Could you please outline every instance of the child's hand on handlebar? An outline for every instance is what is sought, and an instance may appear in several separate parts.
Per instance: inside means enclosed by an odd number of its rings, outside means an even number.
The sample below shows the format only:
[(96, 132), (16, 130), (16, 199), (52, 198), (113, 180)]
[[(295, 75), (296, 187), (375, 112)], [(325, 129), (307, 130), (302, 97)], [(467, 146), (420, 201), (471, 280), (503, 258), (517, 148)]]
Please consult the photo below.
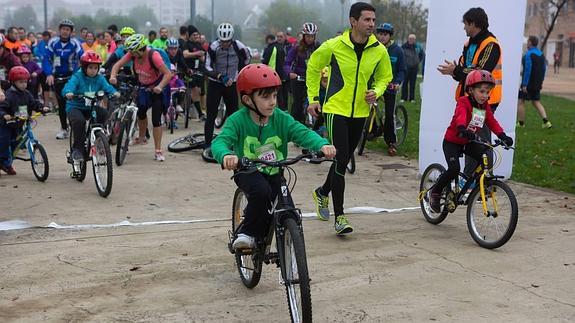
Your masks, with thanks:
[(69, 100), (73, 99), (74, 95), (73, 93), (67, 93), (66, 92), (65, 97)]
[(325, 158), (330, 159), (334, 158), (336, 154), (336, 150), (334, 146), (332, 145), (323, 145), (320, 150), (324, 154)]
[(223, 160), (222, 167), (227, 170), (234, 170), (237, 168), (239, 159), (237, 155), (233, 155), (232, 154), (224, 156)]
[(7, 114), (6, 114), (2, 117), (7, 121), (8, 121), (12, 119), (11, 115)]

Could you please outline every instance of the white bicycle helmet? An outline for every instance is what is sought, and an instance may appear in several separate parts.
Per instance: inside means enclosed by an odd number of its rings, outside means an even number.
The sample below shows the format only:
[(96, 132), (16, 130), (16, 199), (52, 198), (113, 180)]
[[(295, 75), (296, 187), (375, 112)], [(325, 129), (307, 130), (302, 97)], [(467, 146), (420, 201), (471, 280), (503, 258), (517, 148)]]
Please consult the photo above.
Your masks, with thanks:
[(220, 24), (217, 29), (217, 35), (219, 40), (222, 41), (228, 41), (232, 39), (234, 34), (234, 28), (232, 24), (226, 22)]
[(313, 35), (317, 34), (318, 30), (318, 26), (315, 24), (310, 22), (306, 22), (305, 24), (304, 22), (302, 29), (302, 33), (305, 35)]

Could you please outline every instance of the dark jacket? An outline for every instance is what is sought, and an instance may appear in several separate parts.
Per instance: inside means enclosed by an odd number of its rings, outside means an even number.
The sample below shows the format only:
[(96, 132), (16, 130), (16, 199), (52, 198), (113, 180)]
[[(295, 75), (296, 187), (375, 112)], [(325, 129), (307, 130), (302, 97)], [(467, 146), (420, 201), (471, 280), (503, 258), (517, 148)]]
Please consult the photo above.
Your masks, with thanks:
[[(403, 83), (405, 77), (406, 69), (405, 59), (403, 49), (393, 41), (391, 41), (390, 44), (386, 45), (387, 50), (389, 55), (392, 68), (393, 80), (389, 83), (395, 84), (399, 84)], [(397, 92), (388, 89), (387, 92), (393, 93)]]
[(525, 54), (522, 59), (522, 81), (521, 85), (527, 87), (528, 90), (533, 91), (539, 91), (541, 90), (546, 70), (546, 65), (545, 58), (542, 52), (536, 47), (531, 47)]
[(269, 65), (270, 61), (272, 57), (272, 54), (275, 55), (275, 69), (279, 76), (282, 81), (288, 79), (284, 69), (285, 57), (285, 51), (284, 47), (276, 42), (273, 42), (267, 46), (264, 50), (262, 57), (262, 63), (268, 65)]
[(479, 63), (476, 67), (472, 68), (469, 66), (474, 57), (476, 48), (489, 36), (495, 36), (487, 30), (483, 30), (474, 37), (470, 38), (464, 47), (460, 60), (453, 73), (453, 78), (460, 83), (465, 81), (468, 73), (474, 69), (478, 68), (483, 70), (492, 71), (495, 69), (502, 51), (497, 44), (493, 43), (486, 46), (482, 53), (479, 53)]
[(41, 111), (44, 105), (38, 100), (34, 98), (30, 92), (26, 89), (22, 91), (13, 86), (5, 92), (6, 99), (2, 102), (0, 102), (0, 118), (4, 121), (3, 116), (7, 114), (13, 116), (19, 111), (19, 107), (26, 106), (28, 115), (31, 115), (33, 111)]
[(419, 44), (410, 44), (407, 42), (401, 46), (404, 52), (406, 64), (407, 68), (417, 68), (420, 63), (424, 60), (425, 55), (423, 50)]
[(15, 66), (22, 66), (19, 58), (9, 50), (5, 48), (0, 58), (0, 79), (2, 89), (6, 90), (11, 87), (10, 83), (6, 80), (8, 80), (8, 74), (10, 69)]
[(318, 41), (314, 44), (306, 48), (305, 52), (299, 52), (298, 50), (299, 44), (295, 44), (290, 50), (285, 60), (284, 66), (284, 70), (289, 79), (289, 73), (294, 73), (305, 78), (306, 76), (307, 61), (313, 52), (321, 45)]

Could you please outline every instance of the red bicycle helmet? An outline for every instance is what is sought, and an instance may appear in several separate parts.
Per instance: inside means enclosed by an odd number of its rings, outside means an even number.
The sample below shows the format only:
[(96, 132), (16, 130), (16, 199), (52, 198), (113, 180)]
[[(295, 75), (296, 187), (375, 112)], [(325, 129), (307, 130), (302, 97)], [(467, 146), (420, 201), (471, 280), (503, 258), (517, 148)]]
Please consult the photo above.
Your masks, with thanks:
[(10, 69), (8, 77), (10, 82), (13, 83), (16, 81), (20, 80), (24, 80), (28, 81), (31, 77), (30, 74), (26, 68), (22, 66), (15, 66)]
[(28, 47), (24, 45), (22, 45), (17, 51), (17, 55), (27, 54), (31, 54), (32, 53), (29, 47)]
[(241, 95), (245, 94), (250, 95), (254, 92), (254, 90), (271, 87), (279, 87), (282, 83), (277, 73), (267, 65), (263, 64), (250, 64), (246, 66), (239, 72), (236, 85), (238, 93)]
[(483, 70), (474, 70), (468, 74), (465, 81), (465, 86), (466, 90), (478, 84), (483, 83), (487, 83), (493, 85), (491, 86), (495, 86), (495, 81), (493, 77), (489, 71)]
[(95, 52), (91, 51), (87, 51), (81, 56), (80, 61), (80, 62), (82, 66), (86, 66), (90, 64), (102, 64), (102, 60), (100, 56), (100, 55)]

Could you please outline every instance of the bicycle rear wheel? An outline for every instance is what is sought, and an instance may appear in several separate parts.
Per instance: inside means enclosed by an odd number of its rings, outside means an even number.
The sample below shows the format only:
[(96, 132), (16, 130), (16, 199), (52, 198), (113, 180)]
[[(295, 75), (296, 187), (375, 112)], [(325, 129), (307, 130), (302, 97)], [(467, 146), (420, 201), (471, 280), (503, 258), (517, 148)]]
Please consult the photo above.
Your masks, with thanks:
[(440, 213), (436, 213), (431, 210), (430, 201), (431, 188), (435, 185), (440, 175), (444, 173), (447, 170), (440, 164), (435, 163), (428, 166), (423, 173), (420, 183), (420, 207), (425, 218), (429, 223), (437, 225), (444, 221), (448, 213), (448, 209), (445, 206), (445, 189), (443, 193), (442, 191), (441, 200), (442, 209)]
[(174, 140), (168, 144), (168, 151), (177, 153), (191, 150), (201, 148), (203, 147), (205, 141), (205, 137), (203, 133), (198, 133), (194, 134), (190, 134), (183, 137), (178, 138)]
[(362, 131), (357, 148), (357, 153), (359, 156), (363, 155), (363, 154), (368, 136), (369, 129), (371, 122), (375, 122), (376, 121), (371, 121), (373, 117), (373, 109), (370, 113), (368, 118), (367, 118), (363, 128)]
[(226, 115), (226, 108), (225, 104), (222, 99), (220, 102), (220, 103), (215, 121), (215, 127), (216, 129), (220, 129), (223, 125), (225, 122), (227, 116)]
[(38, 181), (44, 182), (48, 178), (49, 172), (49, 164), (47, 154), (44, 148), (40, 143), (36, 142), (37, 143), (32, 144), (32, 156), (30, 156), (30, 159), (33, 172)]
[(110, 193), (112, 188), (113, 174), (113, 163), (110, 149), (107, 138), (103, 132), (97, 132), (95, 136), (95, 140), (93, 144), (92, 165), (95, 183), (99, 195), (106, 198)]
[[(236, 265), (243, 284), (250, 289), (255, 287), (259, 283), (262, 271), (262, 258), (257, 256), (257, 254), (243, 254), (237, 251), (235, 254)], [(245, 209), (247, 205), (247, 198), (241, 189), (237, 189), (234, 195), (232, 210), (232, 231), (234, 234), (234, 238), (237, 230), (244, 219)]]
[(282, 245), (283, 249), (281, 263), (285, 275), (284, 280), (291, 319), (292, 322), (312, 322), (312, 308), (309, 276), (303, 234), (301, 229), (293, 218), (286, 218), (283, 224), (285, 228)]
[(347, 172), (350, 174), (354, 174), (356, 169), (355, 156), (355, 152), (354, 152), (350, 155), (350, 159), (349, 162), (346, 167)]
[(485, 183), (484, 187), (485, 191), (487, 211), (487, 216), (484, 213), (479, 186), (475, 188), (470, 195), (468, 200), (467, 217), (467, 225), (470, 233), (475, 242), (484, 248), (491, 249), (499, 248), (507, 242), (512, 236), (515, 230), (518, 220), (518, 206), (516, 198), (510, 187), (506, 184), (497, 180), (493, 180)]
[(408, 116), (406, 108), (402, 105), (395, 106), (395, 124), (396, 142), (396, 146), (403, 144), (406, 138), (408, 129)]

